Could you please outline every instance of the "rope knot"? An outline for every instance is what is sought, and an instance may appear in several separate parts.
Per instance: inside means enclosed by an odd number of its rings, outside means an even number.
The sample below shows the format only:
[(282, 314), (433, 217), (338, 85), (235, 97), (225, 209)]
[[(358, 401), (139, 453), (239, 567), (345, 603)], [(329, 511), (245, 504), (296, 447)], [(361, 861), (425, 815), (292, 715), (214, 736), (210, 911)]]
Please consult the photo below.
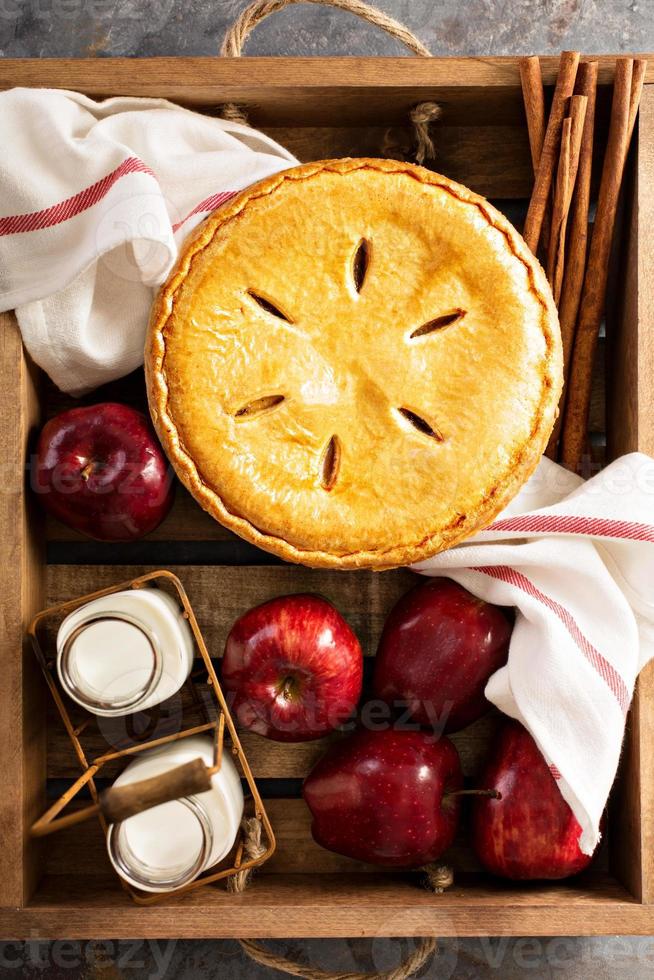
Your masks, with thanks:
[[(243, 853), (247, 861), (255, 860), (263, 855), (267, 849), (261, 842), (262, 828), (261, 821), (256, 817), (243, 819), (241, 826), (243, 838)], [(237, 894), (244, 892), (248, 884), (253, 869), (247, 868), (234, 873), (227, 880), (227, 890), (232, 893)]]
[(425, 876), (425, 887), (437, 894), (441, 894), (453, 884), (454, 877), (452, 868), (446, 865), (442, 865), (430, 864), (421, 869)]

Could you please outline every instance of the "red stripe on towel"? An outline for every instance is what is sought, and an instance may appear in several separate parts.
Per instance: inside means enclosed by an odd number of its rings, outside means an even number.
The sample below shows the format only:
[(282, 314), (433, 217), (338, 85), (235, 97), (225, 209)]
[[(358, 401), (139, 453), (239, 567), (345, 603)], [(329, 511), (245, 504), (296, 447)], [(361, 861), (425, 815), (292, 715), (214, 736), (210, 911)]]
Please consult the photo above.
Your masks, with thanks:
[(172, 225), (174, 234), (192, 217), (197, 214), (204, 212), (212, 212), (227, 201), (234, 197), (237, 191), (224, 191), (212, 195), (201, 202), (180, 221)]
[(72, 218), (98, 203), (121, 177), (131, 173), (144, 173), (154, 177), (152, 170), (138, 158), (130, 157), (123, 161), (115, 170), (84, 190), (61, 202), (39, 211), (0, 218), (0, 235), (10, 235), (49, 228)]
[(523, 574), (508, 566), (499, 566), (495, 567), (477, 567), (472, 570), (495, 578), (520, 589), (543, 604), (559, 618), (580, 650), (602, 678), (614, 695), (624, 714), (628, 711), (630, 699), (627, 687), (623, 679), (615, 669), (584, 635), (569, 611), (563, 606), (542, 592)]
[(486, 530), (525, 533), (541, 533), (574, 534), (630, 540), (654, 542), (654, 526), (636, 522), (597, 518), (588, 518), (576, 516), (554, 515), (520, 515), (495, 521)]

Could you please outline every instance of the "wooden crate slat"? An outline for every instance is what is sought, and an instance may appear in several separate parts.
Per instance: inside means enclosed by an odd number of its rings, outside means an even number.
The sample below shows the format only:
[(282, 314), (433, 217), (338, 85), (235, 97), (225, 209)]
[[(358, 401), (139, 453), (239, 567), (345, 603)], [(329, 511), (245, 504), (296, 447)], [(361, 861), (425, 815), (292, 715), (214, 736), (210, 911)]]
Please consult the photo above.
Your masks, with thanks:
[[(265, 799), (265, 806), (274, 829), (277, 845), (275, 853), (257, 874), (301, 874), (312, 875), (327, 874), (378, 873), (380, 869), (326, 850), (315, 843), (310, 832), (311, 814), (302, 799)], [(74, 828), (56, 833), (47, 840), (46, 874), (67, 875), (74, 866), (75, 874), (93, 876), (100, 874), (113, 875), (107, 855), (103, 834), (97, 821), (89, 821)], [(461, 873), (480, 872), (480, 866), (467, 840), (463, 827), (454, 844), (443, 858)], [(115, 891), (120, 893), (120, 883), (116, 880)], [(71, 804), (71, 810), (77, 808)]]
[[(265, 806), (275, 832), (277, 847), (275, 853), (261, 868), (257, 874), (296, 874), (319, 875), (325, 874), (380, 873), (380, 869), (326, 850), (315, 843), (311, 834), (311, 815), (303, 800), (296, 798), (265, 799)], [(73, 867), (78, 875), (114, 874), (106, 853), (104, 838), (97, 821), (90, 821), (51, 836), (47, 843), (46, 874), (68, 875)], [(454, 843), (443, 856), (442, 861), (454, 868), (455, 878), (483, 870), (469, 843), (466, 824), (462, 822)], [(608, 864), (607, 848), (603, 848), (593, 865), (592, 876), (606, 875)], [(70, 812), (85, 804), (81, 802), (70, 804)], [(403, 876), (403, 872), (397, 872), (398, 880)], [(116, 890), (121, 887), (116, 881)]]
[[(343, 573), (338, 571), (310, 569), (293, 565), (243, 567), (239, 566), (192, 566), (179, 568), (171, 564), (170, 570), (177, 574), (187, 590), (211, 655), (218, 656), (222, 654), (226, 637), (235, 619), (251, 607), (279, 595), (303, 592), (320, 593), (333, 602), (358, 635), (365, 655), (373, 655), (385, 619), (393, 604), (419, 579), (416, 574), (403, 570), (386, 573), (367, 571)], [(51, 605), (133, 578), (152, 569), (144, 566), (47, 566), (47, 602)]]
[[(342, 737), (337, 733), (313, 741), (294, 743), (278, 743), (244, 731), (238, 735), (256, 779), (295, 779), (304, 777), (332, 743)], [(459, 752), (464, 773), (473, 777), (478, 771), (486, 755), (489, 742), (499, 722), (499, 713), (495, 709), (486, 716), (467, 728), (450, 736)], [(53, 707), (48, 712), (47, 761), (47, 778), (52, 779), (73, 779), (79, 776), (80, 770), (69, 739)], [(100, 719), (101, 732), (94, 723), (81, 735), (82, 745), (90, 760), (120, 744), (125, 736), (125, 730), (116, 720), (109, 729), (105, 719)], [(107, 763), (102, 770), (103, 778), (115, 777), (121, 770), (121, 763)], [(156, 728), (150, 737), (158, 737), (160, 733)]]
[(237, 899), (220, 888), (199, 889), (179, 901), (137, 910), (124, 893), (116, 893), (115, 884), (108, 876), (47, 875), (27, 910), (0, 909), (0, 933), (6, 936), (37, 935), (41, 938), (85, 938), (102, 935), (124, 938), (274, 937), (413, 936), (470, 936), (646, 934), (651, 930), (650, 910), (637, 904), (625, 889), (612, 879), (582, 879), (567, 883), (525, 886), (498, 883), (491, 891), (483, 878), (461, 876), (461, 881), (442, 895), (432, 895), (410, 880), (384, 874), (322, 875), (312, 877), (308, 888), (306, 875), (261, 875), (248, 893)]
[[(533, 180), (533, 172), (527, 136), (523, 126), (490, 125), (464, 126), (443, 125), (434, 130), (438, 157), (429, 165), (487, 198), (499, 200), (525, 198), (529, 196)], [(386, 125), (374, 127), (335, 126), (331, 127), (296, 126), (277, 127), (265, 126), (266, 133), (283, 145), (302, 162), (335, 157), (350, 156), (378, 157), (389, 155), (386, 148), (389, 138), (409, 150), (414, 138), (408, 126), (390, 128)]]
[[(240, 539), (203, 510), (183, 486), (177, 483), (175, 500), (171, 511), (161, 525), (147, 536), (143, 543), (151, 541), (227, 541)], [(53, 518), (48, 518), (46, 522), (46, 535), (48, 541), (80, 541), (89, 540), (84, 535), (69, 528)]]
[(608, 357), (610, 368), (608, 397), (608, 434), (609, 450), (612, 457), (637, 450), (654, 456), (654, 413), (652, 409), (654, 394), (654, 192), (654, 89), (654, 85), (645, 87), (642, 97), (636, 140), (633, 188), (628, 214), (629, 222), (623, 269), (623, 293), (620, 313), (611, 331), (611, 341)]
[[(480, 124), (515, 125), (524, 123), (517, 57), (452, 58), (244, 58), (240, 59), (163, 57), (142, 59), (3, 59), (0, 68), (0, 89), (23, 85), (75, 89), (96, 97), (126, 95), (162, 97), (207, 110), (215, 110), (228, 101), (235, 101), (247, 108), (254, 125), (306, 125), (309, 118), (313, 125), (365, 125), (401, 123), (417, 100), (440, 100), (446, 105), (449, 124)], [(600, 85), (612, 82), (615, 56), (598, 55)], [(552, 86), (556, 77), (558, 57), (542, 58), (544, 82)], [(650, 54), (646, 81), (654, 82), (654, 68)]]
[(2, 366), (2, 383), (0, 387), (0, 435), (3, 465), (3, 483), (0, 495), (0, 533), (2, 540), (0, 551), (0, 656), (3, 662), (0, 677), (0, 737), (5, 785), (0, 800), (0, 874), (3, 904), (22, 905), (28, 900), (39, 875), (39, 849), (26, 838), (26, 828), (42, 811), (45, 799), (42, 775), (45, 763), (45, 732), (43, 728), (43, 690), (39, 682), (36, 662), (26, 643), (24, 631), (32, 615), (44, 604), (44, 576), (41, 522), (27, 496), (24, 472), (18, 461), (26, 458), (39, 413), (35, 374), (23, 351), (15, 319), (11, 314), (0, 314), (0, 362)]
[[(258, 779), (296, 779), (304, 777), (325, 751), (335, 736), (331, 736), (311, 742), (288, 744), (272, 742), (242, 731), (240, 739), (254, 775)], [(48, 732), (48, 744), (47, 775), (49, 779), (71, 779), (79, 777), (80, 770), (67, 735), (57, 724), (57, 718), (52, 718)], [(90, 759), (109, 750), (107, 743), (96, 730), (92, 733), (83, 733), (81, 741)], [(118, 775), (124, 765), (117, 761), (103, 765), (102, 777), (111, 779)]]

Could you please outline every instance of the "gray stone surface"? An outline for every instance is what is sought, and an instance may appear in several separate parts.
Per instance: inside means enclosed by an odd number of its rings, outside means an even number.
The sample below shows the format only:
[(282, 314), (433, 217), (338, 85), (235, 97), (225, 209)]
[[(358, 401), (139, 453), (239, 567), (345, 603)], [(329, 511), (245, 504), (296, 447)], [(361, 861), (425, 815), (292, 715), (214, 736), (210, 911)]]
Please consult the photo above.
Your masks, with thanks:
[[(41, 942), (34, 940), (26, 944), (0, 943), (0, 978), (34, 980), (75, 980), (79, 977), (113, 980), (120, 977), (156, 980), (200, 980), (218, 978), (233, 980), (262, 980), (280, 975), (249, 961), (235, 941), (153, 941)], [(522, 980), (643, 980), (654, 975), (654, 939), (612, 937), (600, 939), (530, 938), (515, 938), (442, 941), (437, 955), (419, 976), (433, 980)], [(327, 971), (379, 971), (395, 968), (412, 947), (411, 941), (380, 939), (373, 940), (299, 940), (268, 943), (276, 952), (290, 955), (307, 965)]]
[[(487, 55), (530, 52), (557, 53), (564, 48), (578, 48), (592, 53), (654, 50), (654, 0), (378, 0), (378, 7), (408, 24), (434, 53)], [(0, 57), (204, 55), (215, 53), (226, 27), (246, 4), (241, 0), (0, 0)], [(250, 963), (235, 942), (103, 943), (40, 943), (35, 940), (29, 944), (0, 943), (0, 977), (74, 978), (87, 976), (172, 978), (223, 977), (238, 980), (273, 976), (272, 972)], [(601, 939), (504, 939), (445, 941), (437, 959), (423, 973), (424, 977), (462, 980), (489, 977), (511, 980), (518, 977), (585, 980), (643, 980), (654, 975), (654, 939), (610, 937)], [(396, 42), (344, 12), (302, 6), (285, 11), (259, 27), (246, 49), (252, 55), (395, 55), (403, 51)], [(274, 944), (279, 951), (286, 949), (315, 966), (330, 970), (382, 970), (396, 965), (407, 944), (379, 938), (372, 943), (360, 940), (291, 942)]]
[[(580, 48), (594, 52), (648, 51), (654, 49), (654, 0), (378, 0), (378, 7), (406, 23), (435, 54), (511, 54), (517, 51), (558, 52), (563, 48)], [(242, 0), (23, 0), (0, 0), (0, 55), (15, 57), (96, 55), (100, 56), (207, 55), (215, 52), (227, 26), (246, 4)], [(306, 5), (287, 9), (259, 26), (246, 49), (252, 55), (389, 55), (401, 53), (401, 45), (374, 28), (341, 11)]]

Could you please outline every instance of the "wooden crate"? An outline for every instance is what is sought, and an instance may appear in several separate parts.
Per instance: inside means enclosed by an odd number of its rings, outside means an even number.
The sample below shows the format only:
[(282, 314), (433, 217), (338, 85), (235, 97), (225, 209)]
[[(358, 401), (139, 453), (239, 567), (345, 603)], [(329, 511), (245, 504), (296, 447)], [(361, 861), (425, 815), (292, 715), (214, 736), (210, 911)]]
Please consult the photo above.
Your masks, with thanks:
[[(415, 578), (407, 571), (381, 573), (314, 571), (280, 563), (214, 524), (182, 490), (167, 521), (145, 541), (127, 545), (99, 545), (42, 519), (29, 495), (24, 464), (41, 421), (70, 403), (28, 362), (12, 317), (1, 323), (0, 437), (2, 441), (1, 532), (0, 733), (4, 782), (0, 800), (0, 934), (5, 937), (236, 937), (654, 933), (654, 740), (654, 670), (644, 671), (630, 716), (620, 776), (613, 794), (608, 838), (595, 865), (570, 883), (518, 885), (493, 880), (480, 871), (462, 833), (449, 856), (457, 872), (454, 886), (441, 896), (419, 889), (408, 875), (381, 873), (318, 848), (311, 840), (307, 810), (299, 797), (300, 780), (323, 749), (324, 742), (284, 746), (246, 735), (244, 742), (279, 840), (276, 854), (246, 894), (235, 898), (220, 887), (201, 889), (184, 899), (144, 909), (135, 909), (110, 872), (98, 826), (91, 823), (40, 842), (28, 839), (28, 825), (78, 772), (71, 749), (49, 709), (33, 655), (24, 644), (24, 626), (39, 608), (161, 566), (171, 567), (184, 581), (212, 653), (219, 657), (229, 624), (246, 608), (276, 594), (309, 589), (329, 596), (357, 630), (368, 656), (373, 654), (385, 614)], [(438, 169), (496, 201), (518, 223), (532, 182), (516, 59), (161, 59), (146, 60), (0, 61), (0, 89), (16, 85), (66, 87), (98, 97), (113, 95), (163, 96), (208, 113), (230, 100), (245, 106), (251, 122), (285, 144), (303, 160), (338, 155), (377, 155), (388, 126), (407, 131), (408, 110), (422, 100), (437, 100), (445, 108), (437, 136)], [(607, 385), (598, 373), (591, 424), (598, 452), (614, 456), (636, 448), (654, 455), (654, 417), (648, 399), (654, 385), (654, 68), (649, 69), (627, 190), (621, 267), (616, 275), (609, 335)], [(467, 774), (473, 778), (498, 718), (492, 715), (456, 736)], [(138, 373), (93, 395), (91, 401), (111, 397), (144, 406), (143, 380)], [(605, 131), (613, 58), (600, 58), (599, 139)], [(545, 83), (555, 80), (556, 60), (544, 59)]]

